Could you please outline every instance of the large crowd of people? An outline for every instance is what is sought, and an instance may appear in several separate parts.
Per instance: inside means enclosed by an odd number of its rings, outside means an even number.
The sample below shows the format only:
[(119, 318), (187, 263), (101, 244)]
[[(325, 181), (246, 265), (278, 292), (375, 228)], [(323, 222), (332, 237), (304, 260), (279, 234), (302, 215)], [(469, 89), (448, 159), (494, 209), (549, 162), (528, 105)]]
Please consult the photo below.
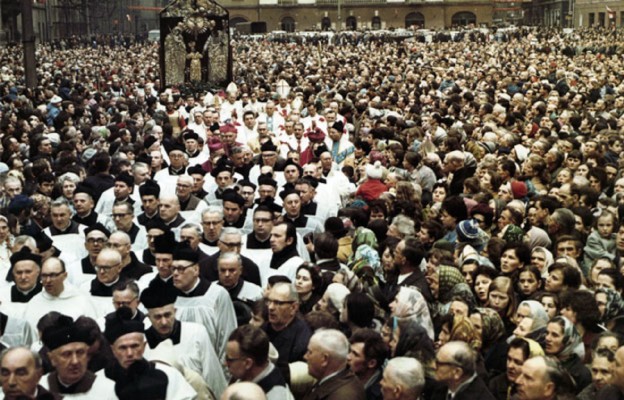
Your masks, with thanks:
[(402, 40), (363, 32), (278, 41), (238, 38), (232, 42), (235, 82), (219, 91), (195, 93), (164, 87), (159, 79), (157, 44), (108, 41), (70, 41), (37, 47), (37, 88), (25, 88), (20, 47), (0, 47), (0, 379), (5, 399), (109, 398), (114, 399), (456, 399), (624, 399), (624, 147), (624, 43), (613, 30), (581, 29), (568, 32), (531, 28), (501, 34), (465, 31), (449, 40)]

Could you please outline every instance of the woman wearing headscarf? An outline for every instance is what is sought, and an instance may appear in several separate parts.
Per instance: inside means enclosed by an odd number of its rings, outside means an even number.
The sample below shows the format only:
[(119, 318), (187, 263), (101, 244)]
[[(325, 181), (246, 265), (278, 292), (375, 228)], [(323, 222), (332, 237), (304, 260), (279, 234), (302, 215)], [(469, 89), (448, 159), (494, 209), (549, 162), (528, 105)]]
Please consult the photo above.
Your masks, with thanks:
[(606, 326), (614, 318), (624, 314), (624, 301), (621, 296), (620, 293), (610, 288), (600, 288), (595, 290), (595, 299), (601, 315), (600, 321), (601, 325)]
[(573, 323), (563, 316), (557, 316), (548, 323), (544, 350), (547, 355), (557, 358), (561, 363), (563, 367), (574, 379), (577, 385), (576, 389), (576, 393), (578, 393), (592, 382), (591, 373), (583, 363), (577, 352), (579, 345), (582, 349), (583, 344), (580, 336)]
[(337, 322), (344, 306), (345, 299), (350, 292), (346, 286), (340, 283), (332, 283), (327, 288), (321, 299), (320, 299), (315, 307), (315, 309), (329, 312)]
[(425, 329), (430, 339), (434, 341), (434, 330), (427, 303), (423, 296), (417, 289), (410, 287), (401, 287), (393, 302), (390, 304), (391, 314), (392, 316), (404, 319), (412, 319), (414, 320)]
[(425, 386), (423, 398), (429, 398), (427, 395), (432, 393), (437, 384), (435, 377), (435, 351), (434, 344), (424, 328), (415, 319), (392, 317), (392, 338), (390, 343), (391, 353), (391, 357), (411, 357), (417, 359), (423, 366), (425, 370)]
[(550, 247), (552, 243), (550, 238), (547, 232), (539, 227), (533, 226), (527, 232), (525, 237), (525, 241), (531, 249), (539, 247), (545, 248)]
[(491, 377), (505, 370), (506, 366), (507, 346), (504, 324), (499, 314), (495, 311), (489, 308), (480, 308), (474, 308), (474, 312), (470, 315), (470, 319), (478, 333), (480, 332), (481, 340), (481, 353), (483, 357), (486, 369)]
[(548, 269), (554, 262), (554, 258), (552, 253), (548, 249), (544, 247), (539, 246), (532, 248), (531, 256), (531, 264), (537, 267), (541, 272), (542, 278), (548, 277)]
[(430, 290), (433, 296), (437, 301), (433, 304), (431, 304), (431, 310), (432, 318), (436, 319), (440, 316), (446, 314), (449, 304), (453, 298), (452, 289), (459, 283), (465, 283), (465, 279), (460, 270), (456, 267), (445, 265), (440, 265), (438, 268), (426, 277)]
[(517, 327), (513, 335), (509, 338), (508, 343), (516, 337), (522, 337), (532, 339), (544, 347), (546, 334), (546, 326), (549, 320), (549, 316), (544, 307), (540, 302), (532, 300), (526, 300), (521, 302), (516, 313), (516, 318)]

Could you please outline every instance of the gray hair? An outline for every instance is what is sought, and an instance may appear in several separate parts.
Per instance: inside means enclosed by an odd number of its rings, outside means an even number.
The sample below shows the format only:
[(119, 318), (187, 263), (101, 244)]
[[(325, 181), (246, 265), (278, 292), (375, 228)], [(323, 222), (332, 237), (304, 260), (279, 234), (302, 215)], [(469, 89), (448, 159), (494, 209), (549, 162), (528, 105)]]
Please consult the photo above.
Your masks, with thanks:
[(208, 214), (218, 214), (220, 219), (224, 219), (224, 217), (223, 208), (219, 206), (208, 206), (202, 213), (202, 218), (204, 217)]
[(223, 239), (225, 236), (230, 235), (237, 235), (237, 236), (242, 238), (242, 236), (238, 228), (232, 227), (226, 227), (222, 229), (219, 240), (220, 239)]
[(278, 282), (274, 284), (273, 284), (271, 288), (271, 291), (282, 288), (283, 287), (287, 288), (288, 292), (288, 300), (291, 301), (299, 302), (299, 296), (295, 288), (295, 286), (288, 282)]
[(414, 236), (416, 232), (415, 231), (415, 222), (410, 218), (404, 215), (400, 214), (393, 218), (391, 225), (395, 226), (399, 232), (403, 237), (410, 236)]
[(464, 376), (471, 376), (475, 374), (476, 368), (476, 357), (475, 352), (466, 342), (460, 341), (451, 341), (445, 345), (452, 349), (450, 352), (452, 355), (453, 360), (457, 365), (458, 367), (462, 368)]
[(574, 230), (576, 222), (573, 212), (571, 210), (563, 208), (557, 208), (553, 213), (551, 217), (555, 220), (557, 224), (559, 224), (564, 232), (571, 232)]
[(397, 357), (389, 360), (386, 366), (385, 371), (391, 378), (410, 392), (414, 398), (418, 398), (422, 392), (425, 384), (425, 373), (422, 364), (414, 358), (408, 357)]
[(310, 341), (314, 340), (319, 346), (328, 352), (333, 359), (346, 362), (347, 356), (349, 352), (349, 342), (346, 336), (338, 330), (334, 329), (319, 329), (312, 337)]
[(66, 172), (65, 174), (61, 175), (58, 179), (58, 183), (62, 185), (66, 181), (70, 181), (75, 184), (78, 184), (80, 181), (80, 177), (74, 173), (70, 172)]
[(35, 239), (30, 236), (26, 235), (22, 235), (15, 237), (13, 245), (14, 249), (18, 246), (22, 246), (20, 248), (24, 247), (28, 247), (32, 252), (36, 252), (38, 248)]
[(71, 210), (70, 204), (69, 203), (66, 199), (62, 198), (58, 198), (50, 203), (50, 209), (65, 206), (69, 208)]
[(203, 235), (202, 234), (202, 230), (200, 226), (194, 223), (186, 223), (180, 227), (180, 231), (186, 229), (193, 229), (195, 233), (199, 236)]
[(233, 261), (237, 262), (240, 268), (242, 268), (242, 260), (241, 256), (237, 253), (233, 252), (223, 252), (225, 253), (221, 253), (218, 259), (218, 265), (219, 263), (220, 265), (221, 261)]
[(123, 280), (119, 282), (113, 287), (113, 292), (117, 292), (117, 291), (121, 292), (127, 290), (131, 291), (138, 298), (140, 294), (140, 290), (137, 283), (134, 280), (124, 281)]
[(34, 362), (36, 369), (42, 369), (42, 360), (38, 352), (34, 351), (27, 347), (23, 346), (18, 346), (14, 347), (11, 347), (4, 350), (0, 353), (0, 365), (3, 361), (5, 356), (14, 351), (19, 350), (24, 350), (28, 352), (32, 358)]

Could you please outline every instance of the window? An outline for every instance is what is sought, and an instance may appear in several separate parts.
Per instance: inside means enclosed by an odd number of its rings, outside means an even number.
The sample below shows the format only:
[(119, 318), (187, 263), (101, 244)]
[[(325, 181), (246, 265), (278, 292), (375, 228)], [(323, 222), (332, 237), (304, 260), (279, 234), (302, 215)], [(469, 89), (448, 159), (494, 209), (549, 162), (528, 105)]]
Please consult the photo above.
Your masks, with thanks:
[(412, 27), (416, 27), (416, 29), (424, 29), (425, 25), (425, 18), (423, 14), (419, 12), (412, 12), (405, 17), (405, 27), (408, 28)]
[(471, 24), (476, 24), (476, 16), (474, 13), (470, 12), (459, 12), (455, 14), (454, 14), (452, 18), (452, 25), (455, 26), (465, 26)]

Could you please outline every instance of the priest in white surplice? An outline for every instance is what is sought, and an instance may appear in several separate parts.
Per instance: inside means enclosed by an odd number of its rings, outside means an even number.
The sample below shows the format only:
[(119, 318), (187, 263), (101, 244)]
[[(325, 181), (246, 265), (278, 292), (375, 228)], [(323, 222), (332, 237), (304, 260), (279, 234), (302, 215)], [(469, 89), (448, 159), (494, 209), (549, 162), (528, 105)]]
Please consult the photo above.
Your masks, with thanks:
[(287, 277), (293, 282), (295, 281), (297, 268), (305, 261), (299, 255), (297, 249), (297, 232), (295, 226), (289, 222), (284, 222), (274, 226), (271, 232), (270, 244), (273, 254), (270, 263), (269, 275), (282, 275)]
[(178, 357), (180, 364), (195, 371), (201, 375), (216, 396), (220, 396), (227, 384), (223, 369), (204, 326), (191, 322), (182, 322), (176, 319), (175, 314), (176, 310), (174, 304), (177, 298), (176, 289), (162, 285), (152, 285), (141, 293), (141, 301), (147, 310), (147, 316), (152, 326), (145, 332), (147, 343), (145, 358), (150, 360), (150, 353), (156, 349), (160, 343), (168, 339), (172, 341), (175, 353)]
[(97, 255), (95, 267), (97, 274), (95, 278), (90, 281), (83, 282), (80, 288), (83, 292), (90, 294), (98, 317), (102, 317), (114, 311), (113, 302), (113, 295), (114, 287), (121, 281), (127, 280), (120, 277), (122, 258), (120, 254), (116, 249), (110, 248), (105, 248)]
[(10, 286), (4, 286), (0, 288), (0, 310), (8, 315), (23, 318), (25, 308), (30, 300), (42, 291), (42, 286), (40, 282), (41, 260), (41, 256), (32, 252), (28, 246), (24, 246), (17, 252), (13, 253), (10, 259), (14, 283)]
[(93, 305), (88, 295), (80, 291), (75, 287), (65, 282), (67, 278), (67, 273), (63, 264), (60, 259), (53, 257), (46, 260), (42, 265), (40, 277), (44, 290), (31, 299), (25, 309), (24, 318), (35, 328), (40, 318), (51, 311), (56, 311), (75, 318), (83, 315), (91, 318), (96, 319), (97, 314)]
[(172, 270), (173, 274), (173, 284), (178, 290), (178, 297), (175, 305), (177, 310), (177, 317), (182, 321), (197, 322), (205, 326), (207, 331), (220, 359), (224, 356), (228, 336), (237, 326), (234, 308), (227, 291), (216, 283), (212, 283), (201, 277), (199, 271), (198, 254), (183, 242), (176, 250), (173, 256)]

